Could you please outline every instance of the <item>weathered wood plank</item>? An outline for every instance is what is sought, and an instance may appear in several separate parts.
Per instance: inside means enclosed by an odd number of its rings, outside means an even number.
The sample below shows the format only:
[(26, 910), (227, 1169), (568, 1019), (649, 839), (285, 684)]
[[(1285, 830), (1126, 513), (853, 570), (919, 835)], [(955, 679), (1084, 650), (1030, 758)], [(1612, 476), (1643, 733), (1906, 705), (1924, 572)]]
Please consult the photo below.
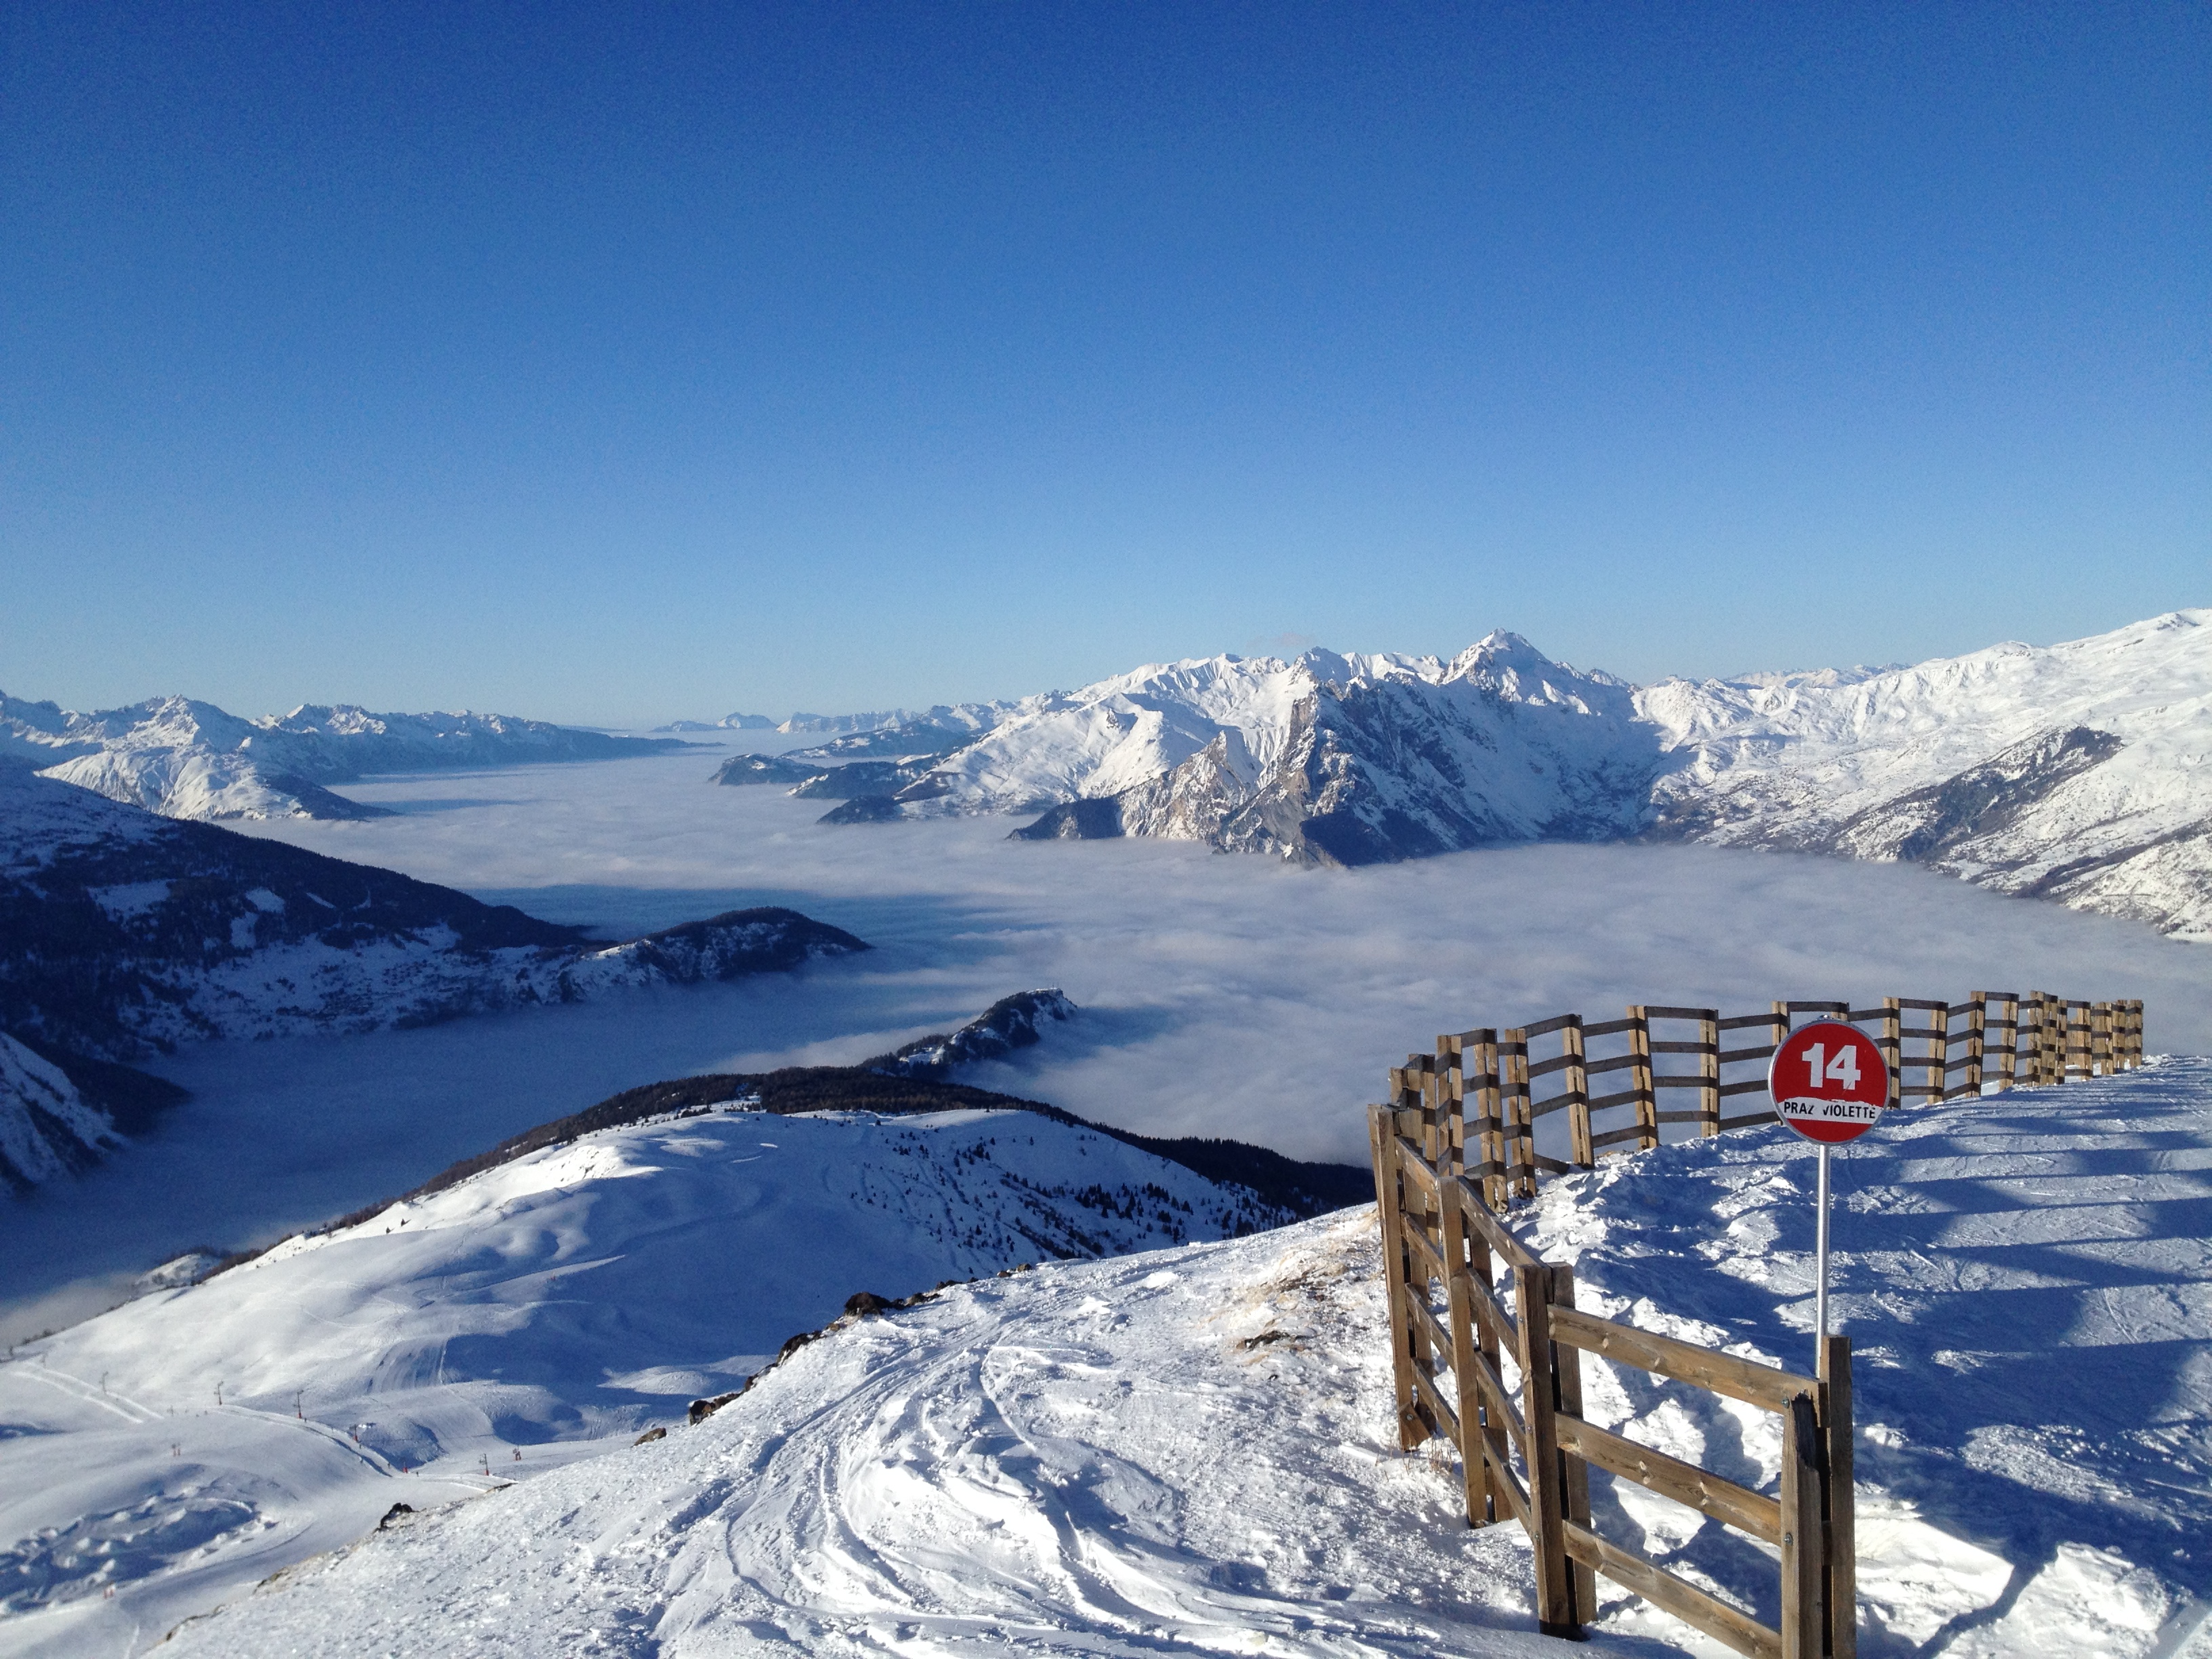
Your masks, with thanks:
[(1382, 1243), (1388, 1323), (1393, 1361), (1395, 1398), (1399, 1417), (1401, 1449), (1412, 1450), (1426, 1434), (1416, 1414), (1410, 1324), (1406, 1310), (1409, 1275), (1404, 1245), (1406, 1230), (1401, 1206), (1395, 1131), (1390, 1108), (1378, 1105), (1370, 1107), (1370, 1139), (1378, 1196), (1378, 1215)]
[(1856, 1659), (1856, 1540), (1850, 1338), (1831, 1334), (1821, 1350), (1820, 1364), (1820, 1419), (1826, 1455), (1823, 1491), (1826, 1516), (1827, 1567), (1828, 1654), (1831, 1659)]
[(1608, 1359), (1648, 1370), (1778, 1413), (1787, 1409), (1789, 1400), (1817, 1386), (1812, 1379), (1571, 1310), (1553, 1310), (1553, 1337)]
[(1783, 1517), (1781, 1634), (1784, 1659), (1820, 1659), (1826, 1627), (1824, 1522), (1820, 1493), (1819, 1437), (1813, 1395), (1795, 1395), (1784, 1413), (1780, 1507)]
[(1783, 1521), (1778, 1501), (1580, 1419), (1562, 1414), (1554, 1426), (1561, 1448), (1604, 1469), (1772, 1544), (1779, 1544)]
[(1781, 1634), (1699, 1588), (1611, 1543), (1587, 1528), (1572, 1524), (1565, 1528), (1565, 1546), (1575, 1556), (1615, 1582), (1751, 1659), (1784, 1659)]

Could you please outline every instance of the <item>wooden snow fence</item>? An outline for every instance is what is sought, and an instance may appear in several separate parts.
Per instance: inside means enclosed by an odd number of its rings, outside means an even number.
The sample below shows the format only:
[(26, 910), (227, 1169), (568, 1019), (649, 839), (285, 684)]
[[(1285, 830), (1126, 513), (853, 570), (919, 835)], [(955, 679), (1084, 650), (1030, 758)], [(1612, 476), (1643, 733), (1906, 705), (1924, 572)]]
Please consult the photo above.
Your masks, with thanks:
[[(1902, 997), (1857, 1010), (1843, 1002), (1776, 1001), (1765, 1013), (1725, 1017), (1716, 1010), (1638, 1005), (1619, 1021), (1588, 1022), (1571, 1013), (1506, 1031), (1484, 1028), (1447, 1036), (1389, 1073), (1390, 1102), (1369, 1107), (1401, 1444), (1407, 1451), (1437, 1436), (1459, 1449), (1470, 1524), (1517, 1520), (1533, 1542), (1540, 1628), (1571, 1637), (1595, 1613), (1595, 1574), (1600, 1572), (1738, 1651), (1761, 1659), (1854, 1659), (1856, 1587), (1849, 1339), (1827, 1337), (1809, 1377), (1580, 1312), (1570, 1266), (1539, 1261), (1500, 1220), (1513, 1198), (1533, 1195), (1543, 1176), (1591, 1169), (1607, 1154), (1658, 1146), (1662, 1125), (1687, 1124), (1702, 1136), (1775, 1121), (1765, 1097), (1765, 1065), (1800, 1016), (1869, 1024), (1891, 1068), (1893, 1107), (2112, 1074), (2142, 1064), (2141, 1001), (2083, 1002), (2043, 993), (1976, 992), (1960, 1005)], [(1616, 1435), (1583, 1418), (1580, 1355), (1587, 1352), (1777, 1413), (1784, 1448), (1778, 1494), (1765, 1495)], [(1592, 1465), (1710, 1516), (1778, 1552), (1779, 1623), (1772, 1626), (1594, 1531), (1588, 1474)], [(1536, 1152), (1536, 1123), (1567, 1113), (1565, 1159)], [(1758, 1107), (1729, 1114), (1728, 1103), (1755, 1094)]]

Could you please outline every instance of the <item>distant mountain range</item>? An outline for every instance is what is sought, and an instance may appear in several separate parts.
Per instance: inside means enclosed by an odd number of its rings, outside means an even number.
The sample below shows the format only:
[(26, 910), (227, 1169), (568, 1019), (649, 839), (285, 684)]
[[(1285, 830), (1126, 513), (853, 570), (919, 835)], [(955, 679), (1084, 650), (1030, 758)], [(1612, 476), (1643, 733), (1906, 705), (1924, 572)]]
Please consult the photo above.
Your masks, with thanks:
[(926, 711), (899, 709), (837, 715), (796, 713), (781, 722), (763, 715), (734, 713), (714, 721), (679, 720), (653, 729), (657, 732), (773, 731), (784, 734), (822, 734), (829, 736), (859, 736), (890, 728), (931, 726), (972, 735), (990, 726), (1000, 713), (1015, 706), (1008, 702), (938, 705)]
[(1226, 656), (1146, 666), (1079, 690), (971, 708), (975, 736), (962, 736), (938, 712), (867, 732), (869, 769), (833, 746), (725, 762), (718, 782), (771, 784), (842, 802), (824, 821), (868, 823), (948, 814), (1035, 813), (1023, 838), (1161, 836), (1318, 864), (1358, 865), (1528, 841), (1689, 841), (1919, 862), (1990, 887), (2142, 920), (2184, 939), (2212, 938), (2212, 609), (2172, 612), (2099, 636), (2039, 649), (2015, 643), (1908, 667), (1833, 669), (1636, 685), (1553, 660), (1517, 635), (1494, 632), (1452, 659), (1312, 651), (1291, 660)]
[(446, 888), (203, 823), (170, 820), (16, 767), (0, 766), (0, 1182), (21, 1187), (96, 1156), (131, 1107), (169, 1086), (116, 1063), (204, 1038), (270, 1036), (423, 1024), (479, 1011), (586, 1000), (625, 987), (721, 981), (869, 949), (865, 941), (787, 908), (735, 911), (614, 945)]
[(372, 775), (602, 759), (666, 752), (690, 746), (677, 739), (629, 738), (492, 714), (372, 714), (355, 707), (302, 705), (286, 715), (246, 720), (206, 703), (176, 696), (89, 714), (0, 694), (0, 763), (27, 764), (50, 776), (169, 817), (191, 819), (358, 818), (381, 815), (380, 809), (348, 799), (328, 787)]

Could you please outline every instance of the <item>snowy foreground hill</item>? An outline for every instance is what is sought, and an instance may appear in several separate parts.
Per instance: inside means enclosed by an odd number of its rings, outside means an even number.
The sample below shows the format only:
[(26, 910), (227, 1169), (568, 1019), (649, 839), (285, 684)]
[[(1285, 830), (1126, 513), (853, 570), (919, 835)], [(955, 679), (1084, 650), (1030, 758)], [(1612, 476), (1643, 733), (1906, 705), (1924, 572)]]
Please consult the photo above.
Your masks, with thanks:
[(505, 716), (468, 714), (373, 714), (355, 707), (302, 705), (286, 715), (246, 720), (183, 696), (157, 698), (121, 708), (88, 714), (0, 695), (0, 763), (27, 764), (58, 779), (172, 817), (193, 819), (360, 818), (381, 813), (332, 793), (327, 787), (370, 775), (611, 758), (683, 750), (681, 740), (628, 738)]
[(1682, 839), (1921, 862), (1994, 888), (2142, 920), (2184, 937), (2212, 939), (2212, 611), (2189, 611), (2045, 649), (2014, 644), (1910, 667), (1667, 681), (1643, 688), (1551, 660), (1518, 635), (1495, 632), (1453, 659), (1310, 652), (1292, 660), (1223, 657), (1148, 666), (1080, 689), (995, 707), (989, 729), (972, 738), (924, 723), (870, 733), (878, 763), (866, 773), (827, 750), (730, 761), (720, 781), (798, 784), (797, 793), (847, 800), (828, 821), (870, 822), (945, 813), (1036, 813), (1029, 838), (1164, 836), (1312, 862), (1358, 865), (1514, 841)]
[[(1042, 1260), (1125, 1253), (1272, 1226), (1290, 1215), (1244, 1187), (1217, 1183), (1106, 1134), (1028, 1110), (775, 1115), (740, 1104), (585, 1134), (276, 1248), (190, 1288), (162, 1290), (20, 1352), (0, 1369), (0, 1652), (111, 1652), (249, 1586), (279, 1566), (361, 1536), (397, 1501), (421, 1508), (623, 1448), (651, 1425), (683, 1425), (691, 1400), (726, 1395), (773, 1364), (788, 1339), (829, 1323), (860, 1291), (893, 1297)], [(168, 1276), (185, 1279), (208, 1264), (185, 1260)]]
[[(161, 1650), (182, 1655), (872, 1652), (1558, 1654), (1532, 1627), (1526, 1547), (1511, 1525), (1469, 1530), (1449, 1462), (1396, 1450), (1373, 1215), (1364, 1207), (1253, 1237), (982, 1279), (903, 1309), (842, 1318), (702, 1421), (681, 1412), (862, 1288), (894, 1297), (999, 1259), (963, 1235), (1045, 1187), (1173, 1182), (1006, 1116), (773, 1121), (741, 1113), (635, 1128), (557, 1150), (180, 1291), (161, 1291), (0, 1364), (0, 1651), (48, 1655), (140, 1652), (185, 1611), (226, 1600)], [(2212, 1579), (2212, 1062), (2166, 1060), (2125, 1078), (1897, 1115), (1838, 1164), (1838, 1312), (1855, 1339), (1863, 1654), (2196, 1656)], [(1584, 1307), (1773, 1363), (1809, 1350), (1812, 1158), (1778, 1127), (1668, 1147), (1552, 1186), (1516, 1224), (1547, 1258), (1575, 1261)], [(1590, 1360), (1585, 1408), (1629, 1437), (1771, 1490), (1779, 1451), (1769, 1417)], [(1700, 1516), (1595, 1476), (1598, 1528), (1773, 1617), (1771, 1559)], [(1709, 1652), (1679, 1626), (1607, 1587), (1589, 1652)], [(623, 1443), (655, 1416), (664, 1437)], [(1141, 1214), (1115, 1243), (1145, 1244)]]

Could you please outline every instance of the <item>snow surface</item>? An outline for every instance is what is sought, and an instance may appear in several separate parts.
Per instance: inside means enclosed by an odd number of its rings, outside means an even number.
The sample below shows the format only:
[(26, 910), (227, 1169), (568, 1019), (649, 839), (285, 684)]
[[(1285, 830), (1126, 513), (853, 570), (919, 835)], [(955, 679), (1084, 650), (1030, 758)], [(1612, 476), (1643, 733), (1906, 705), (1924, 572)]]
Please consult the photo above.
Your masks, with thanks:
[(0, 1032), (0, 1185), (21, 1188), (49, 1181), (66, 1170), (82, 1166), (93, 1154), (121, 1146), (122, 1141), (107, 1114), (84, 1101), (67, 1074), (9, 1036)]
[(628, 1444), (648, 1425), (682, 1422), (688, 1401), (735, 1389), (772, 1362), (787, 1337), (827, 1324), (858, 1290), (894, 1296), (1039, 1260), (1116, 1253), (1249, 1231), (1284, 1218), (1270, 1206), (1116, 1140), (1022, 1111), (968, 1111), (889, 1119), (839, 1113), (784, 1118), (734, 1108), (596, 1133), (520, 1159), (333, 1231), (301, 1237), (189, 1288), (161, 1289), (15, 1354), (0, 1381), (0, 1653), (110, 1653), (310, 1554), (359, 1535), (396, 1500), (420, 1506)]
[[(1513, 1525), (1467, 1528), (1450, 1456), (1397, 1452), (1371, 1207), (1267, 1235), (980, 1281), (903, 1313), (853, 1321), (800, 1350), (704, 1423), (410, 1520), (283, 1576), (175, 1633), (172, 1651), (195, 1654), (872, 1652), (1552, 1653), (1531, 1631), (1527, 1547)], [(1863, 1653), (2135, 1656), (2198, 1650), (2212, 1568), (2212, 1063), (2190, 1060), (2115, 1079), (1897, 1114), (1839, 1164), (1836, 1310), (1855, 1340)], [(1516, 1223), (1549, 1257), (1574, 1261), (1585, 1308), (1776, 1364), (1809, 1351), (1812, 1149), (1778, 1127), (1659, 1150), (1553, 1186)], [(1632, 1370), (1585, 1358), (1588, 1410), (1631, 1437), (1771, 1490), (1780, 1445), (1770, 1417)], [(1594, 1474), (1598, 1528), (1774, 1619), (1773, 1558), (1699, 1515)], [(1677, 1623), (1606, 1584), (1591, 1652), (1717, 1652)], [(0, 1631), (20, 1651), (75, 1651), (107, 1605), (119, 1634), (135, 1589), (81, 1615), (44, 1613)]]

